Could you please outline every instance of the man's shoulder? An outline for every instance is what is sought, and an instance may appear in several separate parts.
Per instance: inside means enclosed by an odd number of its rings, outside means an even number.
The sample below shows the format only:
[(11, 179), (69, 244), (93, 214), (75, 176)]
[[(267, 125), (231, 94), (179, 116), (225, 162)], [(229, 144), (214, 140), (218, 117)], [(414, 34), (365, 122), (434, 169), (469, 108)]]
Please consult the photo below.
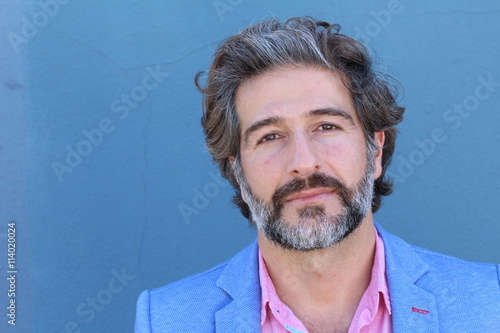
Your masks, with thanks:
[[(206, 294), (210, 289), (214, 289), (216, 285), (216, 282), (228, 264), (229, 260), (227, 260), (205, 271), (198, 273), (192, 275), (176, 281), (161, 287), (150, 290), (149, 293), (151, 300), (161, 299), (166, 298), (175, 303), (179, 301), (178, 298), (184, 298), (191, 299), (199, 293), (200, 289), (203, 289)], [(202, 294), (197, 296), (203, 296)]]
[(386, 274), (389, 286), (394, 328), (398, 327), (401, 331), (412, 331), (416, 327), (421, 327), (423, 331), (434, 331), (438, 326), (445, 332), (491, 332), (500, 327), (500, 319), (497, 314), (500, 307), (500, 289), (499, 266), (492, 264), (471, 262), (411, 245), (397, 237), (384, 231), (378, 226), (379, 232), (383, 238), (386, 260)]
[(428, 273), (425, 275), (435, 275), (449, 278), (462, 278), (469, 279), (473, 278), (477, 282), (483, 279), (493, 282), (498, 286), (499, 280), (500, 265), (489, 263), (476, 262), (463, 260), (453, 256), (437, 252), (414, 245), (410, 245), (398, 237), (384, 231), (384, 243), (388, 252), (388, 258), (385, 259), (389, 262), (387, 269), (400, 269), (416, 262), (420, 261), (421, 265), (426, 266)]
[(217, 304), (226, 301), (232, 285), (237, 283), (237, 279), (241, 277), (247, 267), (256, 270), (251, 263), (257, 261), (257, 244), (254, 242), (231, 258), (205, 271), (187, 277), (158, 288), (144, 291), (143, 294), (147, 293), (149, 302), (151, 306), (171, 306), (178, 307), (186, 302), (192, 304), (196, 301)]
[(212, 320), (214, 312), (228, 302), (227, 296), (216, 287), (216, 282), (226, 266), (227, 261), (204, 272), (193, 275), (156, 289), (146, 290), (141, 293), (137, 302), (137, 307), (135, 327), (135, 332), (151, 332), (155, 330), (167, 331), (167, 328), (173, 331), (181, 331), (188, 329), (193, 332), (203, 332), (205, 328), (213, 326)]
[[(234, 296), (241, 299), (249, 299), (248, 303), (238, 303), (244, 308), (253, 306), (255, 302), (259, 300), (258, 289), (257, 243), (255, 242), (230, 259), (208, 270), (185, 278), (159, 288), (143, 291), (137, 300), (136, 332), (151, 332), (153, 328), (159, 330), (167, 328), (173, 331), (181, 331), (200, 332), (211, 331), (215, 324), (215, 313), (224, 308), (228, 308), (228, 312), (232, 318), (232, 307), (225, 307), (232, 302)], [(225, 319), (224, 314), (221, 314), (221, 322)]]
[(437, 292), (440, 288), (445, 294), (450, 294), (454, 289), (456, 294), (460, 294), (464, 297), (470, 296), (470, 299), (478, 303), (495, 301), (500, 307), (500, 266), (492, 263), (485, 263), (468, 261), (444, 254), (436, 252), (416, 246), (412, 246), (415, 252), (429, 268), (427, 272), (417, 284), (431, 288)]
[(491, 263), (477, 262), (464, 260), (453, 256), (433, 251), (413, 245), (411, 246), (417, 254), (426, 262), (432, 265), (434, 268), (442, 270), (447, 273), (462, 272), (475, 271), (479, 273), (489, 274), (494, 273), (496, 276), (499, 266), (499, 265)]

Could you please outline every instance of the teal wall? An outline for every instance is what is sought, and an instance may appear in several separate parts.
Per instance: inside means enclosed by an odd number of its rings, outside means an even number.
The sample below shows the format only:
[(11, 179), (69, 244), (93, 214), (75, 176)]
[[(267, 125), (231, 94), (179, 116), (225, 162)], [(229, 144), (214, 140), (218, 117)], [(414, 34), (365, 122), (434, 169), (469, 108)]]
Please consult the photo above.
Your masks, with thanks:
[[(375, 49), (381, 68), (399, 79), (404, 89), (401, 99), (407, 110), (391, 172), (398, 184), (393, 195), (386, 199), (376, 218), (386, 229), (415, 244), (472, 261), (500, 262), (499, 154), (500, 96), (500, 2), (480, 1), (259, 1), (237, 0), (197, 1), (74, 1), (66, 0), (16, 1), (0, 0), (0, 246), (0, 332), (132, 332), (137, 295), (144, 289), (157, 287), (210, 267), (236, 253), (256, 236), (230, 202), (232, 191), (219, 175), (206, 151), (200, 125), (201, 97), (193, 85), (194, 74), (209, 67), (210, 57), (220, 41), (251, 23), (270, 16), (287, 17), (305, 14), (342, 24), (345, 33), (366, 39)], [(7, 224), (11, 220), (17, 221), (16, 327), (7, 324)]]

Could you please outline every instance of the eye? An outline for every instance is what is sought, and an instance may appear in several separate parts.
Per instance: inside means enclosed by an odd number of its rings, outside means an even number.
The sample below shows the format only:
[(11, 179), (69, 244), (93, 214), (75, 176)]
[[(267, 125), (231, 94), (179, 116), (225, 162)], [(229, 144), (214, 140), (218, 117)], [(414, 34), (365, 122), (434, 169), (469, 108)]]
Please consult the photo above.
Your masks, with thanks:
[(272, 141), (277, 139), (281, 137), (281, 136), (275, 133), (265, 135), (262, 139), (260, 139), (259, 143)]
[(326, 123), (321, 125), (318, 128), (318, 130), (323, 131), (329, 131), (333, 130), (337, 128), (338, 127), (332, 124)]

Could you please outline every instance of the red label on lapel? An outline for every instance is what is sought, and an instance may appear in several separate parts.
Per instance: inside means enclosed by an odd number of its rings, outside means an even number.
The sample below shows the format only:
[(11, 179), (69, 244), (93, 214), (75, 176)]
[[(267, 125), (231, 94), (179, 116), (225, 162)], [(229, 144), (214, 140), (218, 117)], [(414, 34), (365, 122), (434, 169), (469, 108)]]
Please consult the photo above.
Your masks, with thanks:
[(429, 312), (428, 310), (424, 310), (413, 307), (412, 308), (412, 312), (416, 312), (418, 313), (427, 315)]

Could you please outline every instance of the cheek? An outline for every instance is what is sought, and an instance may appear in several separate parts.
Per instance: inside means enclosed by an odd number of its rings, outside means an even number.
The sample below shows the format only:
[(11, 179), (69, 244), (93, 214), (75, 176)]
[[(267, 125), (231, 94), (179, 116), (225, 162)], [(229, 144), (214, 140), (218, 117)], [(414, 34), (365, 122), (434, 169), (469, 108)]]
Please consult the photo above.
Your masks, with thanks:
[(322, 155), (325, 162), (337, 176), (350, 183), (354, 179), (358, 179), (363, 176), (366, 166), (366, 153), (364, 149), (364, 145), (354, 141), (347, 140), (345, 141), (332, 143), (328, 145), (323, 145), (318, 150), (321, 157)]
[(282, 144), (273, 146), (246, 154), (242, 154), (242, 162), (245, 161), (244, 165), (246, 164), (247, 168), (243, 169), (249, 171), (245, 173), (254, 175), (257, 179), (270, 176), (275, 176), (284, 169), (284, 165), (287, 158), (287, 154), (286, 145)]
[(276, 189), (276, 185), (279, 174), (279, 170), (283, 170), (282, 169), (279, 163), (280, 159), (277, 155), (270, 155), (268, 156), (261, 156), (258, 158), (246, 158), (242, 157), (242, 164), (246, 179), (252, 191), (260, 198), (267, 198), (271, 196)]

